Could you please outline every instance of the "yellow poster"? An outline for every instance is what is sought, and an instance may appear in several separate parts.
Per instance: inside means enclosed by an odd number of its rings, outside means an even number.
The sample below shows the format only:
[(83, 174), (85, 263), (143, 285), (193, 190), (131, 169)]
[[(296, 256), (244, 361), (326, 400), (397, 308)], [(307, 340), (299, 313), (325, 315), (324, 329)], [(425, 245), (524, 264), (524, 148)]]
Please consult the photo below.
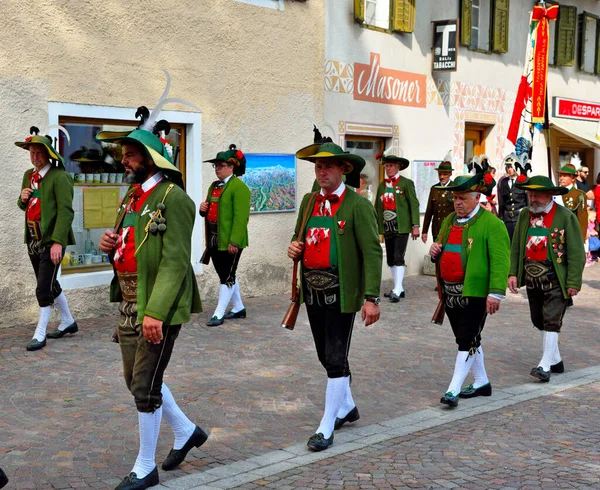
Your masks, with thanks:
[(89, 188), (84, 190), (84, 194), (83, 198), (84, 204), (84, 228), (112, 228), (116, 220), (119, 197), (119, 188)]

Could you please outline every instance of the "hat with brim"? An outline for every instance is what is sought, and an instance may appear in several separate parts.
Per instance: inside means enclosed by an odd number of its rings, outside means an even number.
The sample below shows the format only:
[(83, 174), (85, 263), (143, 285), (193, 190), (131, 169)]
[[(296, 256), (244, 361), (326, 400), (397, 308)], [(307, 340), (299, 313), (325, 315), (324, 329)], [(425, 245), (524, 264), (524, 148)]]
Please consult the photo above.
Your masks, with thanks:
[(551, 180), (545, 176), (539, 175), (530, 177), (526, 182), (522, 183), (517, 182), (515, 185), (517, 188), (528, 191), (547, 192), (551, 193), (553, 195), (563, 195), (569, 192), (568, 188), (559, 186), (555, 186)]
[(223, 162), (234, 166), (234, 173), (236, 176), (240, 176), (244, 175), (246, 168), (246, 160), (245, 156), (242, 151), (237, 149), (236, 145), (232, 144), (229, 147), (229, 149), (218, 153), (215, 158), (203, 161), (206, 163), (214, 163)]
[(381, 158), (381, 164), (391, 163), (392, 164), (396, 164), (400, 166), (399, 170), (401, 171), (405, 169), (410, 165), (410, 161), (406, 158), (400, 157), (393, 155), (383, 155)]
[(53, 148), (51, 139), (45, 136), (39, 135), (32, 135), (23, 142), (15, 142), (15, 145), (24, 149), (29, 150), (29, 145), (37, 144), (41, 145), (45, 147), (48, 153), (49, 158), (56, 161), (61, 165), (64, 166), (64, 158)]
[(70, 155), (69, 160), (82, 163), (95, 162), (103, 162), (104, 158), (103, 153), (97, 149), (87, 149), (86, 147), (82, 147), (81, 149), (76, 151)]
[(435, 170), (439, 172), (443, 171), (444, 172), (453, 172), (453, 170), (452, 163), (448, 161), (443, 161)]
[(469, 174), (457, 176), (454, 180), (452, 184), (445, 186), (433, 186), (436, 188), (456, 192), (477, 192), (489, 195), (496, 184), (496, 183), (491, 174), (478, 172), (474, 175)]
[(503, 161), (503, 165), (506, 166), (513, 166), (517, 163), (521, 163), (521, 161), (519, 157), (513, 152), (505, 157)]
[(103, 142), (113, 142), (121, 145), (126, 144), (133, 144), (143, 149), (147, 157), (151, 159), (160, 170), (167, 172), (173, 182), (183, 188), (183, 182), (180, 170), (172, 164), (171, 159), (164, 145), (156, 135), (148, 131), (137, 129), (129, 133), (109, 131), (104, 131), (97, 134), (96, 139)]
[(344, 152), (342, 148), (334, 143), (329, 142), (321, 144), (313, 144), (303, 148), (296, 152), (296, 158), (313, 162), (314, 164), (318, 160), (334, 161), (346, 164), (344, 171), (346, 176), (345, 183), (350, 186), (357, 188), (360, 187), (360, 174), (366, 163), (364, 159), (358, 155), (353, 154), (348, 152)]
[(574, 165), (570, 164), (566, 164), (559, 170), (558, 171), (559, 174), (567, 174), (573, 176), (577, 176), (577, 171)]

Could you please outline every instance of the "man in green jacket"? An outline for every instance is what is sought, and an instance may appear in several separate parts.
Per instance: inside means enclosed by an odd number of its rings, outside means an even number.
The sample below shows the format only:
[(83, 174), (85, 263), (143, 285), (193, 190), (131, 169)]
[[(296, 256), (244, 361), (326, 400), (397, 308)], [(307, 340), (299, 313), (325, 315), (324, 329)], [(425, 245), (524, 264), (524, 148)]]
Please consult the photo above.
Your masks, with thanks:
[(396, 302), (405, 297), (403, 282), (405, 267), (405, 255), (409, 233), (414, 241), (419, 237), (419, 205), (413, 181), (401, 176), (400, 172), (408, 167), (410, 163), (407, 159), (390, 155), (379, 154), (375, 158), (380, 159), (385, 168), (386, 179), (379, 185), (375, 204), (377, 216), (379, 233), (384, 235), (386, 251), (387, 263), (391, 270), (394, 282), (394, 286), (391, 292), (385, 294), (392, 302)]
[[(187, 418), (175, 401), (163, 378), (182, 324), (188, 322), (191, 314), (202, 311), (196, 279), (191, 264), (191, 244), (196, 206), (183, 189), (181, 173), (171, 162), (169, 155), (159, 136), (163, 134), (154, 127), (156, 134), (144, 129), (137, 129), (130, 133), (101, 132), (96, 136), (99, 141), (116, 142), (122, 144), (123, 164), (128, 180), (132, 185), (123, 199), (118, 215), (115, 230), (106, 230), (100, 241), (100, 250), (110, 255), (115, 272), (111, 287), (111, 301), (119, 303), (120, 318), (118, 332), (126, 384), (134, 398), (138, 412), (140, 439), (139, 453), (132, 471), (116, 488), (122, 490), (144, 489), (158, 484), (158, 471), (154, 461), (162, 414), (173, 431), (175, 438), (173, 448), (161, 466), (164, 471), (172, 470), (180, 464), (192, 447), (198, 447), (206, 441), (207, 434)], [(168, 134), (168, 124), (163, 119), (161, 128)]]
[[(206, 249), (203, 262), (208, 263), (207, 259), (211, 258), (220, 280), (219, 298), (216, 310), (206, 326), (218, 326), (223, 324), (225, 319), (246, 318), (246, 311), (242, 301), (236, 274), (242, 250), (248, 246), (248, 226), (250, 210), (251, 193), (247, 185), (237, 177), (245, 173), (246, 158), (232, 143), (228, 150), (218, 153), (216, 158), (205, 161), (212, 163), (218, 180), (209, 185), (207, 198), (200, 206), (200, 215), (205, 218), (205, 231)], [(232, 309), (226, 312), (227, 306), (232, 300)]]
[(537, 366), (531, 370), (530, 375), (548, 383), (551, 373), (564, 373), (564, 365), (558, 347), (558, 335), (561, 330), (563, 317), (570, 298), (578, 294), (582, 285), (582, 276), (585, 264), (585, 253), (583, 240), (575, 213), (553, 201), (553, 196), (564, 196), (570, 191), (566, 188), (554, 186), (549, 178), (542, 176), (533, 176), (524, 183), (517, 183), (516, 186), (528, 192), (529, 207), (521, 211), (516, 225), (511, 248), (510, 273), (508, 283), (509, 289), (516, 294), (518, 287), (526, 285), (532, 323), (542, 333), (543, 355)]
[[(480, 193), (489, 193), (495, 183), (490, 173), (458, 176), (452, 185), (446, 188), (453, 193), (455, 211), (444, 220), (437, 240), (430, 248), (431, 259), (436, 262), (436, 273), (439, 286), (438, 293), (445, 306), (458, 348), (453, 377), (440, 403), (456, 408), (459, 399), (492, 395), (492, 388), (485, 369), (483, 351), (481, 345), (481, 334), (487, 315), (498, 311), (506, 289), (509, 265), (510, 247), (508, 234), (504, 225), (499, 219), (479, 206)], [(472, 367), (475, 379), (469, 387), (462, 389), (462, 385)]]
[(319, 426), (308, 442), (308, 448), (317, 451), (326, 449), (333, 444), (333, 432), (345, 423), (358, 420), (359, 414), (350, 390), (350, 372), (348, 357), (353, 326), (356, 312), (362, 309), (362, 318), (367, 326), (379, 320), (379, 293), (381, 277), (382, 253), (377, 232), (376, 217), (372, 205), (344, 184), (342, 178), (344, 174), (358, 176), (365, 163), (362, 157), (345, 152), (336, 144), (330, 142), (322, 144), (313, 144), (296, 152), (297, 158), (314, 162), (316, 176), (321, 191), (305, 195), (300, 208), (293, 238), (288, 250), (288, 256), (295, 261), (301, 260), (301, 288), (319, 360), (326, 371), (328, 379), (325, 398), (325, 410)]
[[(46, 346), (46, 338), (60, 338), (66, 334), (75, 334), (79, 329), (70, 312), (66, 298), (56, 277), (59, 267), (67, 246), (75, 243), (71, 225), (75, 214), (72, 207), (73, 193), (73, 180), (64, 168), (64, 158), (53, 148), (51, 137), (39, 135), (39, 128), (31, 127), (30, 131), (31, 135), (22, 142), (15, 142), (16, 145), (29, 151), (31, 162), (35, 168), (26, 171), (23, 177), (21, 193), (17, 201), (18, 207), (25, 212), (25, 231), (24, 235), (29, 257), (37, 279), (36, 296), (39, 306), (39, 318), (33, 338), (26, 346), (27, 351), (39, 350)], [(61, 321), (55, 332), (45, 335), (53, 304), (57, 306)], [(52, 159), (57, 165), (51, 164)]]

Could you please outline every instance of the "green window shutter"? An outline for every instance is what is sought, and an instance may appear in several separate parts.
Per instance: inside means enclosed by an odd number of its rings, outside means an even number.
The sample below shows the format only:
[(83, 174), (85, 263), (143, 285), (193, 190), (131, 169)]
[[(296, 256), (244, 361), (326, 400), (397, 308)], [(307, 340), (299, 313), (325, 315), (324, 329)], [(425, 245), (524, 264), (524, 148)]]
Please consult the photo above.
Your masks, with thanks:
[(579, 56), (579, 69), (584, 72), (585, 64), (585, 59), (586, 49), (585, 40), (586, 22), (586, 18), (585, 14), (578, 14), (578, 22), (579, 26), (578, 30)]
[(354, 17), (357, 22), (361, 24), (363, 24), (365, 19), (365, 9), (364, 0), (354, 0)]
[(560, 5), (558, 17), (556, 23), (555, 38), (555, 66), (574, 66), (575, 62), (576, 33), (577, 17), (577, 7)]
[(470, 46), (472, 41), (471, 31), (472, 27), (472, 0), (461, 0), (460, 32), (460, 43), (463, 45)]
[(508, 50), (509, 26), (509, 0), (494, 0), (493, 4), (492, 15), (492, 51), (499, 53), (506, 53)]
[(596, 24), (596, 44), (595, 63), (595, 67), (594, 71), (596, 75), (600, 74), (600, 20), (598, 20)]
[(397, 32), (413, 32), (415, 23), (415, 6), (416, 0), (392, 0), (391, 21), (392, 31)]

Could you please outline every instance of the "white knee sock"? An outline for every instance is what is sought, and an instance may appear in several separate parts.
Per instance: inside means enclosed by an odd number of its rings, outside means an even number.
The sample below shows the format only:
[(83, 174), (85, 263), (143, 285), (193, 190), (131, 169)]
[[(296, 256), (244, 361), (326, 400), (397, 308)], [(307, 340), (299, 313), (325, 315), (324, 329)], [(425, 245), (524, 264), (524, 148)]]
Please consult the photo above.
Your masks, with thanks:
[(544, 371), (550, 371), (550, 367), (552, 363), (554, 357), (554, 353), (558, 348), (558, 332), (545, 332), (543, 354), (542, 358), (538, 364)]
[(239, 287), (239, 283), (237, 279), (236, 278), (235, 284), (233, 288), (232, 301), (232, 313), (236, 313), (244, 309), (244, 305), (241, 298)]
[(139, 436), (139, 442), (140, 446), (138, 455), (132, 471), (136, 473), (137, 478), (145, 478), (155, 467), (155, 454), (159, 434), (162, 415), (162, 407), (160, 407), (152, 413), (142, 412), (138, 412)]
[(187, 416), (180, 409), (167, 385), (163, 383), (161, 389), (163, 405), (162, 405), (164, 418), (174, 433), (175, 439), (173, 448), (177, 450), (182, 448), (192, 435), (195, 429), (195, 424), (191, 422)]
[(478, 388), (485, 385), (489, 383), (489, 379), (488, 379), (484, 364), (484, 356), (482, 346), (479, 346), (473, 357), (474, 357), (472, 368), (474, 376), (474, 380), (473, 387)]
[(403, 286), (403, 281), (405, 266), (392, 266), (392, 272), (394, 279), (394, 288), (393, 290), (394, 294), (399, 295), (404, 291)]
[(346, 395), (346, 391), (349, 381), (349, 377), (342, 377), (340, 378), (328, 378), (325, 400), (325, 407), (324, 414), (316, 433), (322, 433), (325, 438), (329, 438), (333, 432), (336, 417), (339, 411), (339, 409)]
[(348, 384), (346, 389), (345, 394), (337, 414), (337, 418), (343, 418), (355, 407), (355, 403), (352, 396), (351, 392), (351, 388), (349, 382), (349, 376), (348, 379)]
[(61, 321), (58, 327), (61, 331), (70, 326), (74, 321), (69, 309), (66, 297), (62, 291), (59, 296), (55, 298), (55, 304), (61, 317)]
[(469, 351), (458, 351), (455, 363), (455, 367), (453, 377), (449, 386), (446, 392), (452, 392), (455, 396), (460, 393), (463, 383), (469, 373), (474, 361), (474, 356), (469, 356)]
[(224, 316), (227, 307), (231, 299), (233, 292), (233, 287), (229, 287), (225, 284), (221, 284), (220, 287), (218, 304), (213, 316), (215, 316), (220, 319)]
[(32, 338), (42, 342), (46, 337), (47, 326), (51, 315), (52, 308), (51, 306), (39, 307), (39, 317), (37, 327)]
[(559, 349), (559, 336), (557, 333), (557, 338), (556, 342), (551, 361), (551, 365), (559, 364), (562, 360)]

